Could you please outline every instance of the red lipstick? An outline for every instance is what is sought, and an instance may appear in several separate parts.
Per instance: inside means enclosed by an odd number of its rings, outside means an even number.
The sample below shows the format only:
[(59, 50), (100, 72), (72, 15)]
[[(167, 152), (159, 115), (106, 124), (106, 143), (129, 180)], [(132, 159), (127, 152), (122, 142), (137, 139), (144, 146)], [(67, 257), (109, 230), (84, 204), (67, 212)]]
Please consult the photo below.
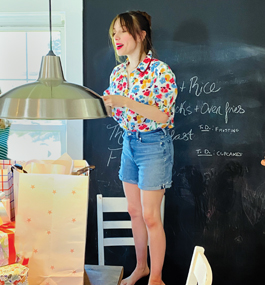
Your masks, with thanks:
[(119, 43), (116, 44), (116, 49), (118, 50), (122, 48), (123, 46), (123, 44)]

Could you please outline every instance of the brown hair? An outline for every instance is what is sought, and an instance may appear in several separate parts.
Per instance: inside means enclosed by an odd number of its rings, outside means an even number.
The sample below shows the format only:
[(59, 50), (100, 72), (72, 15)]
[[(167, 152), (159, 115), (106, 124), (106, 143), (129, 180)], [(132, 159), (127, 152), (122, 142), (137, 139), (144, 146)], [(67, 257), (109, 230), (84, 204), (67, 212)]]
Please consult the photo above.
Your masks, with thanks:
[(115, 22), (119, 19), (121, 24), (121, 26), (125, 26), (127, 30), (133, 37), (135, 41), (137, 40), (137, 36), (141, 36), (141, 32), (144, 31), (146, 32), (146, 36), (142, 42), (140, 57), (141, 59), (141, 55), (145, 52), (147, 54), (150, 49), (153, 53), (154, 52), (153, 45), (152, 46), (151, 27), (151, 16), (146, 13), (147, 12), (137, 11), (130, 11), (118, 15), (114, 18), (110, 26), (109, 31), (109, 35), (113, 45), (115, 53), (116, 60), (120, 62), (120, 59), (116, 52), (115, 43), (114, 45), (113, 31)]

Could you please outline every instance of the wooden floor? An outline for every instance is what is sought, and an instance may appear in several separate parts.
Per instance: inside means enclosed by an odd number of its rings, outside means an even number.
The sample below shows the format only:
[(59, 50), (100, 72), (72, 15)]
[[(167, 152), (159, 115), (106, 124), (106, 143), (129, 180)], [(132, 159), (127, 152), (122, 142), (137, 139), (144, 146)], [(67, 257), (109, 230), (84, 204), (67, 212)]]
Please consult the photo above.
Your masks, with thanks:
[(119, 285), (123, 277), (123, 267), (121, 266), (112, 266), (92, 265), (85, 265), (84, 280), (84, 285)]

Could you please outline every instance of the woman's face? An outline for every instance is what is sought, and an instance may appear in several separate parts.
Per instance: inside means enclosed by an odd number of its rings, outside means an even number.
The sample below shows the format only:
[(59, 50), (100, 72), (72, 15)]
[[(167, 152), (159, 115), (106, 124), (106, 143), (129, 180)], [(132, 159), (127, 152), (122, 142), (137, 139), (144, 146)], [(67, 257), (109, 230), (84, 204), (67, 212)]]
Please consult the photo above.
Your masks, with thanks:
[(113, 38), (116, 50), (118, 56), (130, 56), (139, 54), (141, 45), (141, 41), (139, 40), (135, 41), (133, 37), (127, 30), (125, 26), (121, 26), (120, 19), (117, 19), (114, 25), (113, 32)]

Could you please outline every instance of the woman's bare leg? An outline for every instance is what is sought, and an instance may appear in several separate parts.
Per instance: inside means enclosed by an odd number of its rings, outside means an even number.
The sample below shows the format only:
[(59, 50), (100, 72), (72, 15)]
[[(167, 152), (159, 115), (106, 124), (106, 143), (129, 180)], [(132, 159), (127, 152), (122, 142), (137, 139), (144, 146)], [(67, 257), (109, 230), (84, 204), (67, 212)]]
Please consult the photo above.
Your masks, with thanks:
[(136, 256), (137, 262), (136, 267), (132, 274), (126, 279), (122, 280), (121, 285), (133, 285), (140, 279), (145, 276), (149, 275), (149, 268), (147, 262), (147, 231), (145, 223), (143, 218), (143, 214), (141, 200), (141, 191), (136, 184), (132, 184), (123, 182), (123, 186), (124, 190), (128, 203), (128, 211), (130, 215), (132, 224), (132, 230), (135, 244)]
[(162, 280), (162, 270), (164, 261), (166, 246), (166, 241), (165, 234), (163, 226), (161, 219), (161, 204), (163, 196), (165, 191), (163, 190), (150, 191), (146, 191), (142, 190), (142, 196), (143, 214), (145, 223), (147, 227), (149, 242), (149, 247), (151, 268), (150, 273), (149, 281), (148, 285), (163, 285), (164, 283)]

